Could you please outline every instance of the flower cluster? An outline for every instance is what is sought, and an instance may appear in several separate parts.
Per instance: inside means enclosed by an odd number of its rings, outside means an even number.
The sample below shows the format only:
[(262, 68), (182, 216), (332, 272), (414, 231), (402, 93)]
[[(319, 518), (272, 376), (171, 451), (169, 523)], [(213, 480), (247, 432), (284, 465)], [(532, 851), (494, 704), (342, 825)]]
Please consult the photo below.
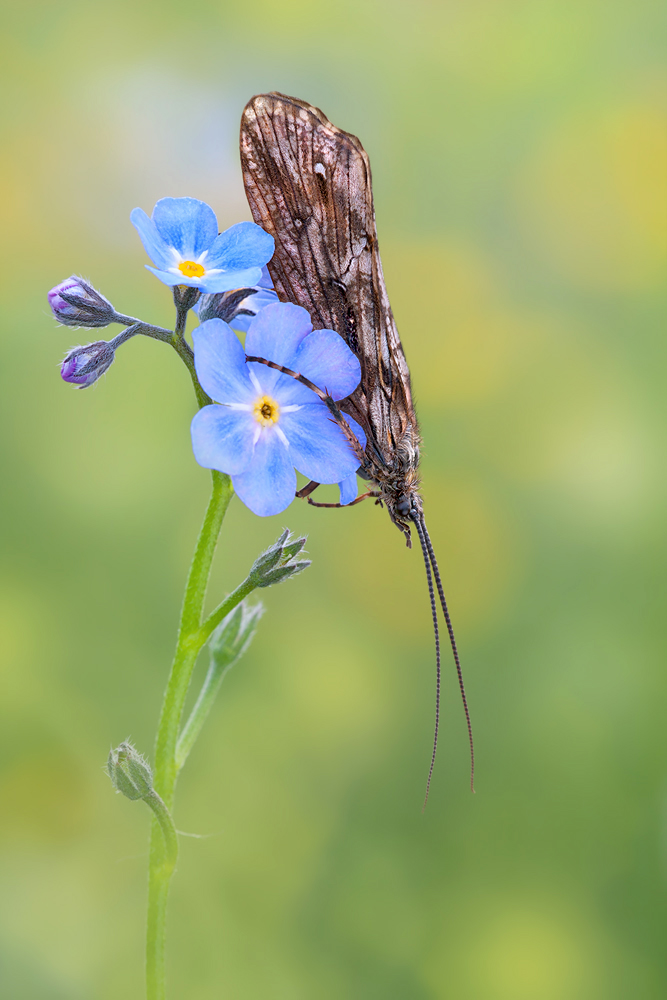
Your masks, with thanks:
[[(292, 501), (296, 488), (296, 470), (317, 483), (339, 484), (342, 504), (352, 503), (357, 494), (358, 455), (323, 401), (303, 383), (266, 365), (246, 361), (246, 355), (261, 358), (300, 373), (335, 400), (343, 400), (358, 386), (361, 374), (358, 360), (338, 334), (331, 330), (314, 331), (307, 311), (279, 301), (266, 266), (274, 251), (274, 239), (253, 222), (241, 222), (219, 235), (216, 216), (208, 205), (194, 198), (164, 198), (157, 202), (150, 218), (141, 208), (134, 209), (130, 216), (155, 267), (145, 265), (165, 284), (173, 287), (179, 315), (194, 305), (202, 324), (193, 332), (194, 366), (199, 383), (213, 401), (196, 414), (191, 425), (194, 456), (201, 465), (229, 474), (238, 497), (255, 513), (264, 517), (282, 512)], [(95, 327), (117, 322), (130, 325), (111, 342), (100, 341), (70, 350), (61, 367), (62, 378), (83, 388), (93, 384), (112, 364), (116, 347), (138, 333), (170, 341), (185, 359), (193, 353), (178, 327), (175, 334), (116, 313), (110, 302), (81, 278), (70, 278), (49, 291), (49, 303), (56, 318), (65, 325)], [(346, 421), (362, 447), (366, 445), (363, 431), (349, 416)], [(233, 330), (246, 334), (245, 351)]]

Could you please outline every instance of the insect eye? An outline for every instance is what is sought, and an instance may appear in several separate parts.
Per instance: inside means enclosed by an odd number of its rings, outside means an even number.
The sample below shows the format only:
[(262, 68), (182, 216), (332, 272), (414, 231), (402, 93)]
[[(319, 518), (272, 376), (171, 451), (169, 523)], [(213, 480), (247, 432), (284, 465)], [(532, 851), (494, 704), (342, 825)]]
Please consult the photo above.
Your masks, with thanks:
[(399, 515), (403, 517), (408, 517), (412, 509), (412, 505), (410, 500), (406, 498), (399, 501), (396, 505), (396, 510)]

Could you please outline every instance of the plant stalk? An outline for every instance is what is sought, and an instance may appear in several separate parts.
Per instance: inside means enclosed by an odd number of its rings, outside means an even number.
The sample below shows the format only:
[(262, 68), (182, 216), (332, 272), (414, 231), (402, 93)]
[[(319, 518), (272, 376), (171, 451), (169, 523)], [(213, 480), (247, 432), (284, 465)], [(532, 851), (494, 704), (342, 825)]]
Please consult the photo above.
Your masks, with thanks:
[[(178, 770), (176, 762), (176, 748), (183, 709), (196, 659), (209, 633), (202, 629), (203, 608), (212, 561), (223, 520), (233, 492), (231, 481), (227, 475), (212, 471), (212, 493), (196, 546), (186, 585), (175, 654), (163, 701), (155, 749), (154, 787), (166, 809), (171, 812)], [(148, 1000), (165, 1000), (165, 939), (168, 892), (176, 858), (173, 846), (168, 844), (163, 830), (164, 822), (156, 817), (152, 823), (149, 870), (146, 976)]]

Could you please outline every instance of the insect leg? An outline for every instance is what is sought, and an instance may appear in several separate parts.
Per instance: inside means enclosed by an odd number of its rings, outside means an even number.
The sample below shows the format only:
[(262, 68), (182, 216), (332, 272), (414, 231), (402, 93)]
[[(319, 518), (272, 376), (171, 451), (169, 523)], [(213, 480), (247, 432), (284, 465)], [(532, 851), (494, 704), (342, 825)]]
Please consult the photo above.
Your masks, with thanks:
[(296, 498), (307, 498), (309, 504), (316, 507), (329, 508), (339, 508), (352, 506), (369, 497), (376, 498), (380, 496), (379, 491), (369, 491), (357, 497), (352, 501), (345, 505), (338, 503), (321, 503), (313, 501), (310, 496), (321, 484), (314, 481), (311, 481), (295, 494)]
[(365, 463), (365, 451), (353, 432), (336, 402), (327, 392), (323, 391), (305, 376), (286, 367), (260, 357), (246, 355), (246, 362), (260, 363), (296, 379), (314, 392), (327, 407), (332, 415), (333, 420), (339, 425), (361, 464)]
[(317, 489), (320, 484), (315, 481), (311, 481), (295, 494), (296, 498), (306, 498), (313, 492)]
[(349, 503), (344, 505), (340, 503), (322, 503), (313, 501), (308, 496), (308, 503), (313, 506), (323, 508), (339, 508), (350, 507), (370, 497), (375, 499), (381, 495), (378, 491), (369, 491), (357, 497)]

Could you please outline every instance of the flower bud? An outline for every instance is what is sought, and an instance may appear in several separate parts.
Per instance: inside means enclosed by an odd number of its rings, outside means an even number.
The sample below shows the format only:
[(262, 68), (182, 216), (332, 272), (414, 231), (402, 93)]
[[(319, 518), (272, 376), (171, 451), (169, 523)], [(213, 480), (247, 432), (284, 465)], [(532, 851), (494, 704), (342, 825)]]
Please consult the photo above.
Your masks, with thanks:
[(302, 571), (310, 565), (310, 561), (293, 562), (293, 557), (302, 550), (306, 542), (305, 536), (290, 542), (290, 534), (287, 528), (276, 542), (257, 558), (252, 567), (249, 575), (256, 587), (262, 588), (281, 582)]
[(244, 601), (229, 613), (215, 629), (208, 641), (208, 645), (211, 659), (220, 671), (225, 672), (236, 663), (247, 649), (255, 634), (259, 620), (264, 612), (264, 608), (261, 603), (250, 606)]
[(261, 603), (249, 607), (244, 600), (222, 620), (209, 637), (208, 646), (210, 657), (210, 664), (203, 687), (188, 719), (181, 731), (177, 744), (175, 755), (177, 769), (182, 767), (196, 741), (227, 672), (243, 655), (252, 641), (264, 609)]
[(131, 800), (144, 799), (153, 792), (153, 778), (150, 766), (143, 756), (128, 742), (123, 742), (115, 749), (111, 750), (107, 761), (106, 770), (116, 791), (124, 795)]
[(107, 341), (99, 341), (88, 345), (73, 348), (64, 359), (61, 366), (61, 377), (67, 382), (75, 384), (82, 388), (86, 388), (95, 382), (110, 366), (114, 360), (115, 354), (114, 350)]
[(200, 300), (198, 313), (201, 322), (214, 318), (218, 318), (231, 324), (233, 319), (240, 313), (246, 314), (253, 318), (256, 311), (248, 307), (258, 290), (252, 287), (248, 287), (225, 292), (204, 294)]
[(49, 304), (56, 319), (64, 325), (93, 328), (106, 326), (113, 322), (115, 311), (110, 302), (105, 298), (91, 285), (82, 278), (73, 276), (53, 288), (48, 293)]
[(247, 332), (251, 322), (258, 313), (266, 306), (281, 301), (273, 288), (264, 287), (261, 280), (258, 286), (238, 289), (222, 293), (213, 293), (202, 296), (199, 307), (199, 317), (202, 322), (207, 319), (220, 318), (229, 324), (238, 332)]

